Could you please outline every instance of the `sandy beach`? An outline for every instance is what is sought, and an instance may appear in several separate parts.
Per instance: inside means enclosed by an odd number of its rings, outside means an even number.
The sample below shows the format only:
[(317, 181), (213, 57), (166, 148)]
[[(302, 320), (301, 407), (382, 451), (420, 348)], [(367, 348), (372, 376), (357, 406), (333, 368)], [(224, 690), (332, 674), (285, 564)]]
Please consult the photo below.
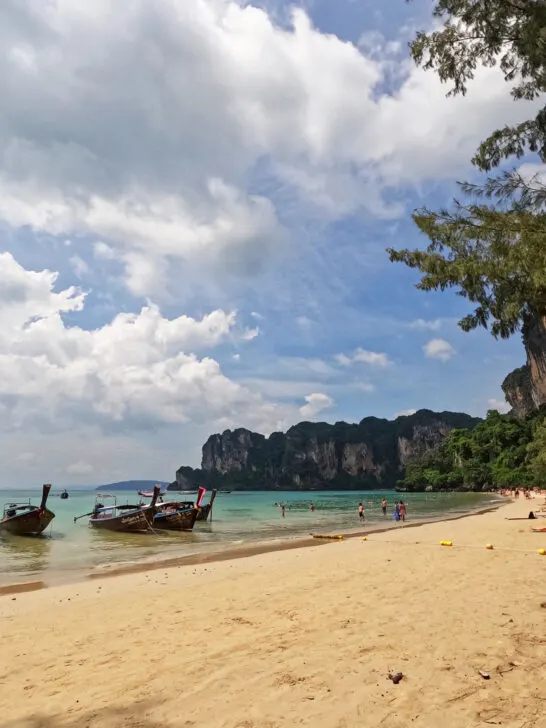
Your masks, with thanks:
[[(492, 726), (539, 728), (546, 727), (546, 559), (536, 552), (546, 546), (546, 535), (531, 533), (531, 527), (545, 521), (505, 520), (510, 516), (527, 516), (529, 502), (515, 502), (483, 515), (371, 535), (366, 541), (351, 539), (320, 546), (262, 554), (243, 559), (132, 574), (0, 597), (0, 612), (4, 634), (0, 656), (0, 728), (44, 728), (179, 727), (254, 728), (383, 726), (387, 728)], [(400, 670), (405, 676), (396, 686), (386, 676)], [(440, 546), (440, 540), (452, 540), (453, 548)]]

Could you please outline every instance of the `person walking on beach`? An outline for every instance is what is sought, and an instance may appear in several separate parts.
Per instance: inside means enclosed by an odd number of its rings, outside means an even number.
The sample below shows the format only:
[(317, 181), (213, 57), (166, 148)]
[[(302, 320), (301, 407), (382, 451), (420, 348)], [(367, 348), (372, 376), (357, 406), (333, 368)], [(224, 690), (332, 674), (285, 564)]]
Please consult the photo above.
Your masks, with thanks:
[(395, 505), (394, 513), (393, 514), (395, 521), (400, 521), (400, 507), (398, 502), (396, 502)]
[(399, 506), (399, 511), (400, 519), (405, 522), (406, 512), (406, 505), (401, 499)]
[(364, 508), (362, 503), (359, 503), (358, 509), (359, 517), (360, 521), (363, 522), (364, 520)]
[(386, 518), (387, 512), (387, 500), (384, 498), (383, 497), (381, 504), (382, 512), (384, 517), (385, 516)]
[(283, 504), (281, 504), (281, 512), (282, 518), (285, 518), (285, 505)]

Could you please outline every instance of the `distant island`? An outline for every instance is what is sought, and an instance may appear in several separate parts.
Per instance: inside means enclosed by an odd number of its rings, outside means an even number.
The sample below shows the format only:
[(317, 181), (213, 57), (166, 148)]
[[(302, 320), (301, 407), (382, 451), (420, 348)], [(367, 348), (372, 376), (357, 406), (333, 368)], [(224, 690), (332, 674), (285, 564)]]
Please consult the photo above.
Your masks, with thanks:
[(159, 485), (163, 488), (167, 487), (168, 483), (157, 480), (130, 480), (126, 481), (122, 481), (98, 486), (94, 489), (97, 491), (129, 491), (148, 490), (153, 489), (154, 485)]
[(176, 480), (169, 485), (169, 490), (191, 490), (201, 485), (210, 488), (237, 490), (314, 490), (325, 489), (340, 490), (393, 489), (404, 476), (408, 466), (438, 449), (450, 432), (457, 430), (471, 431), (483, 421), (464, 413), (444, 412), (438, 413), (424, 409), (410, 415), (400, 416), (393, 420), (367, 417), (357, 423), (338, 422), (334, 424), (302, 422), (288, 429), (287, 433), (275, 432), (268, 437), (243, 428), (212, 435), (202, 447), (202, 462), (200, 470), (183, 465), (176, 471)]

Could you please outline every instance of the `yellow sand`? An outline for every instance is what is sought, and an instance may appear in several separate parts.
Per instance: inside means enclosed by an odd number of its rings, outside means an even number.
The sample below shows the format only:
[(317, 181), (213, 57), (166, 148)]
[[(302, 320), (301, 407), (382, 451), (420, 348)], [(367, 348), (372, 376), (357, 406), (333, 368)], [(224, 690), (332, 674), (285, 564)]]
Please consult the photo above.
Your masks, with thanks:
[[(33, 728), (187, 727), (244, 728), (324, 727), (447, 728), (500, 725), (504, 728), (546, 727), (546, 607), (546, 560), (536, 550), (546, 546), (546, 534), (531, 534), (531, 527), (546, 521), (507, 521), (508, 515), (528, 515), (529, 502), (508, 504), (496, 512), (455, 521), (374, 535), (367, 538), (213, 564), (131, 575), (0, 598), (2, 637), (0, 652), (0, 725)], [(398, 686), (387, 679), (388, 672), (405, 674)], [(453, 540), (453, 548), (439, 546), (441, 540)], [(483, 679), (477, 671), (488, 671), (490, 680)]]

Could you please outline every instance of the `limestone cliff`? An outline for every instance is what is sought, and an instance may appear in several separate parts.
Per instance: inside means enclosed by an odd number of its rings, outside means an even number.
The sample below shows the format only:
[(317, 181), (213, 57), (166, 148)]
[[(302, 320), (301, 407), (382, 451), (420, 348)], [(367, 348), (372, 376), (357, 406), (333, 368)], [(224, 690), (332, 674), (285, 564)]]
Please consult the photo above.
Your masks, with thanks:
[(219, 487), (268, 489), (283, 488), (357, 488), (392, 487), (403, 472), (406, 465), (439, 445), (447, 434), (454, 428), (471, 428), (480, 421), (468, 415), (448, 412), (435, 413), (425, 409), (412, 415), (400, 417), (393, 421), (369, 417), (356, 424), (341, 422), (335, 424), (302, 422), (283, 433), (274, 433), (267, 438), (243, 428), (210, 436), (202, 450), (202, 469), (193, 471), (189, 468), (180, 468), (177, 472), (177, 488), (187, 487), (189, 481), (196, 485), (205, 482)]
[(527, 357), (527, 363), (509, 374), (503, 382), (502, 387), (507, 401), (511, 406), (515, 415), (522, 420), (546, 404), (546, 316), (538, 316), (526, 322), (522, 329), (522, 335)]

